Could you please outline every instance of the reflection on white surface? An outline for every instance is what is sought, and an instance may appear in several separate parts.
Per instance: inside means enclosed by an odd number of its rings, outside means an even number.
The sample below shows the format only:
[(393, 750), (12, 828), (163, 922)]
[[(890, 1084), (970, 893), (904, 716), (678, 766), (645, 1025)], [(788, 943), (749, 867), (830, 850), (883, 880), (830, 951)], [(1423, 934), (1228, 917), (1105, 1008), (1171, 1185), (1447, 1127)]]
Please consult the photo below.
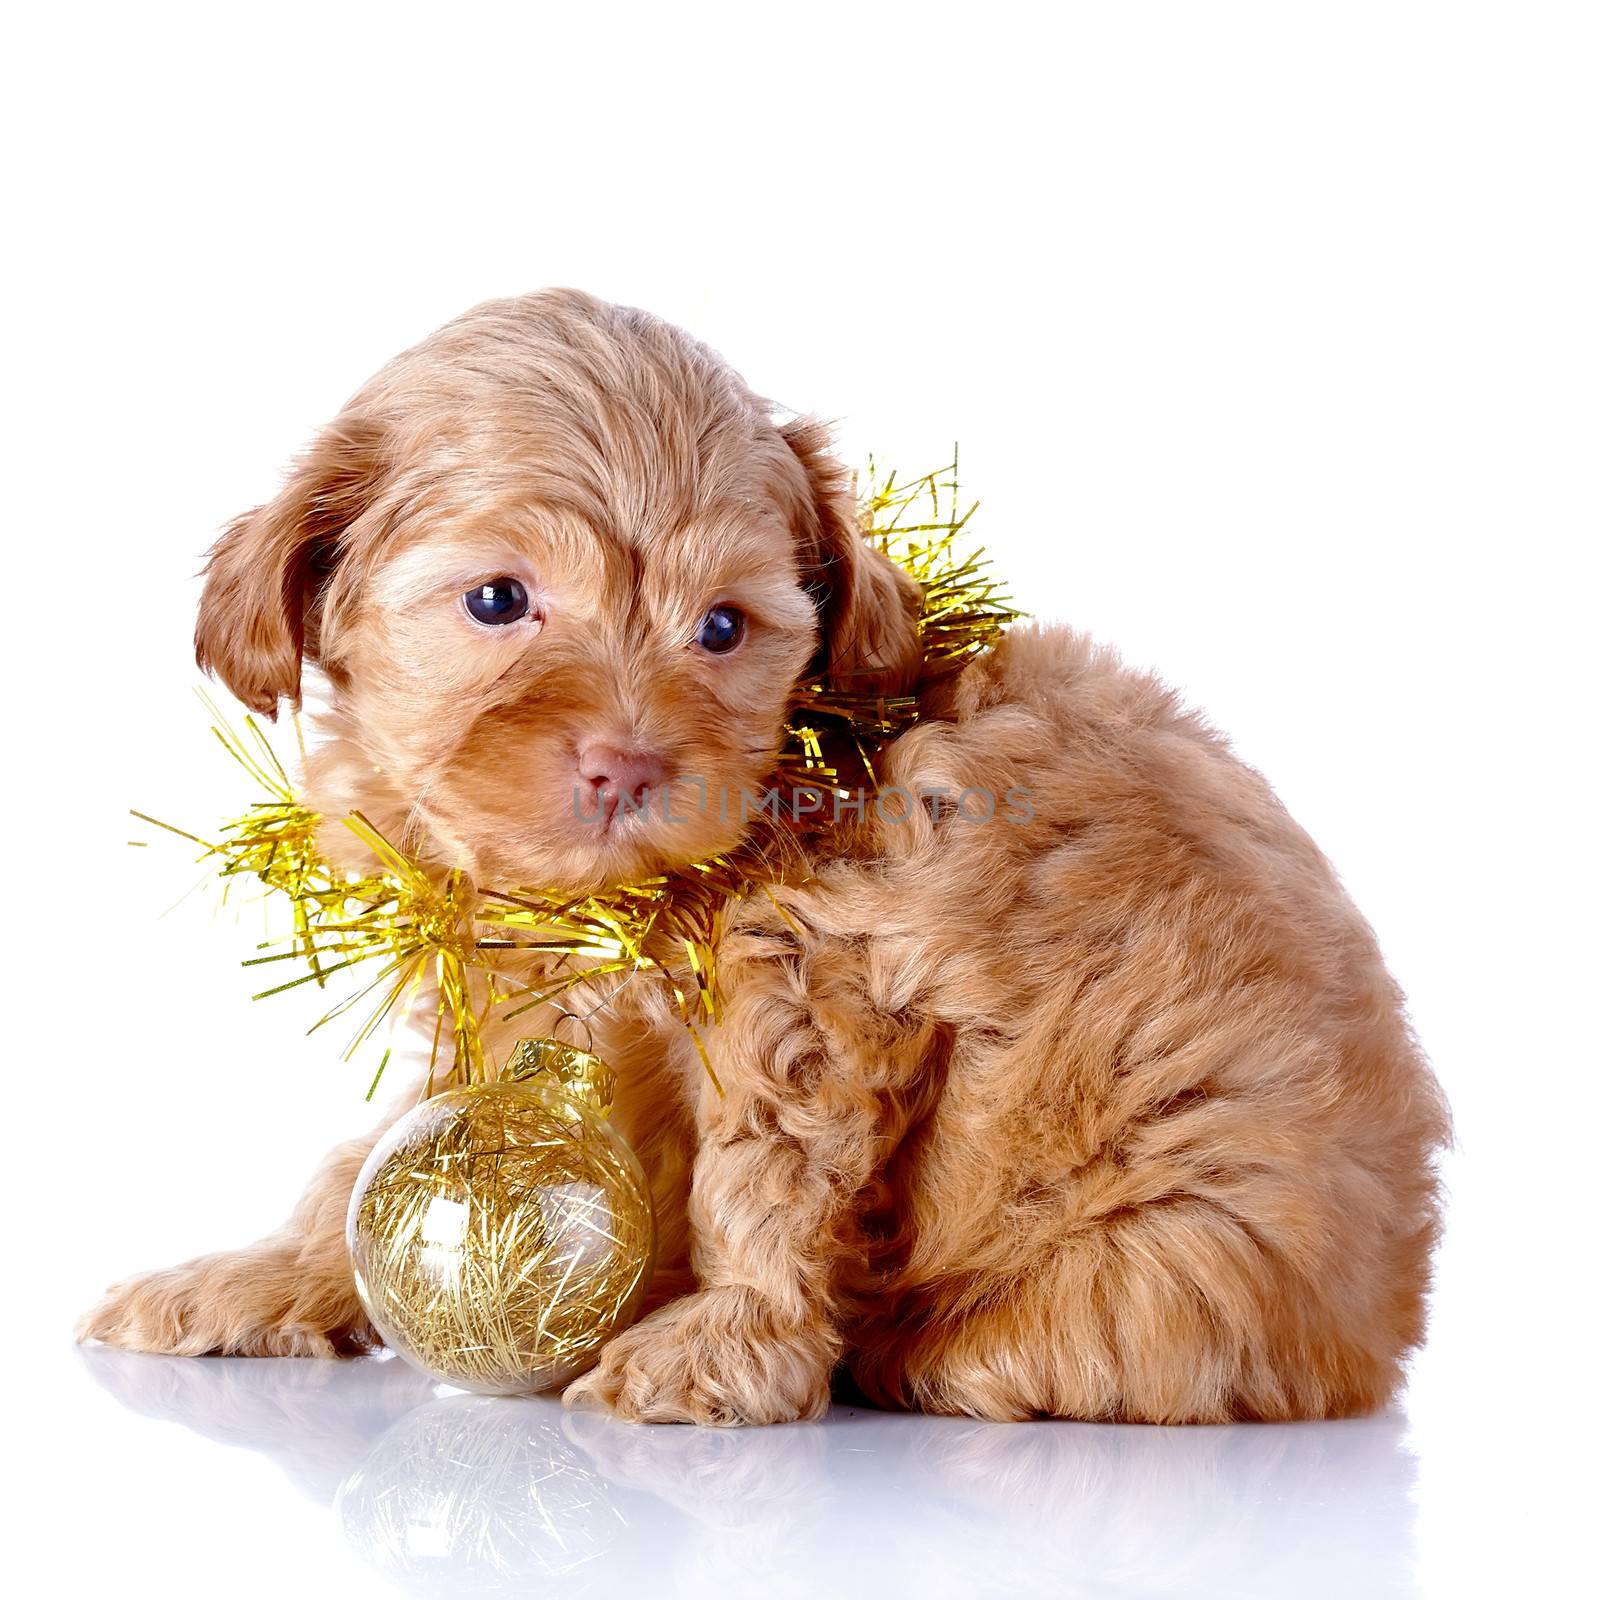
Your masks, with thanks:
[(555, 1398), (504, 1399), (443, 1392), (399, 1361), (185, 1360), (94, 1349), (82, 1357), (95, 1378), (133, 1411), (182, 1423), (207, 1439), (263, 1452), (337, 1517), (348, 1540), (393, 1591), (432, 1595), (884, 1595), (1402, 1596), (1411, 1594), (1411, 1463), (1398, 1415), (1341, 1423), (1180, 1429), (1052, 1423), (1002, 1425), (839, 1408), (824, 1422), (745, 1432), (628, 1426), (591, 1413), (564, 1414)]
[(339, 1490), (337, 1508), (348, 1538), (377, 1569), (404, 1589), (426, 1594), (596, 1593), (605, 1579), (607, 1558), (628, 1547), (633, 1524), (617, 1490), (562, 1434), (558, 1404), (452, 1393), (412, 1411), (393, 1426)]

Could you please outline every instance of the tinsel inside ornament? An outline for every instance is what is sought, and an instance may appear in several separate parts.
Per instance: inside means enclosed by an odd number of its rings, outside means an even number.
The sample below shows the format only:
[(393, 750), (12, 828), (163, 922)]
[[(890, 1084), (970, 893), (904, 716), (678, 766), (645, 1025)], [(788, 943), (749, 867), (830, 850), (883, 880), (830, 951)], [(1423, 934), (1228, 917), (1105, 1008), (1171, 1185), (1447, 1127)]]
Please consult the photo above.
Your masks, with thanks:
[(636, 1316), (654, 1260), (655, 1224), (648, 1188), (635, 1154), (608, 1122), (612, 1075), (600, 1058), (550, 1039), (522, 1040), (500, 1081), (448, 1090), (426, 1100), (395, 1124), (370, 1154), (357, 1181), (348, 1214), (347, 1237), (359, 1297), (385, 1343), (423, 1371), (449, 1384), (486, 1393), (525, 1393), (558, 1387), (591, 1366), (606, 1340)]

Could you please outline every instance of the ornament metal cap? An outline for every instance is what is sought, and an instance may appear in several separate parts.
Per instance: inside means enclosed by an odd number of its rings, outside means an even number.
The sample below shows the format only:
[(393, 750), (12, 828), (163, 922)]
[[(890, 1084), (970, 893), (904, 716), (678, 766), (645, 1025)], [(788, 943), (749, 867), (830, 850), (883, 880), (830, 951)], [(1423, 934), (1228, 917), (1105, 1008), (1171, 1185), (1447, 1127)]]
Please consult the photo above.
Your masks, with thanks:
[(616, 1078), (613, 1069), (599, 1056), (550, 1037), (522, 1038), (515, 1045), (502, 1076), (505, 1080), (545, 1082), (584, 1104), (603, 1118), (609, 1114), (615, 1095)]

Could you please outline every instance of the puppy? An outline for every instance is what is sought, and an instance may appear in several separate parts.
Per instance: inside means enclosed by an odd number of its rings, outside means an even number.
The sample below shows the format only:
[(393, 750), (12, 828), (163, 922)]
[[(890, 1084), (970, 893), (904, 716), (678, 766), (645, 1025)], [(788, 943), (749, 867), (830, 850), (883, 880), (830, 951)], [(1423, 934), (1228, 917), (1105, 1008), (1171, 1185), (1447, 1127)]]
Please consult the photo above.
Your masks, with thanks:
[[(772, 768), (792, 687), (821, 661), (886, 693), (919, 690), (926, 716), (886, 752), (879, 778), (910, 794), (1017, 791), (1027, 803), (982, 826), (933, 803), (825, 832), (805, 884), (739, 904), (719, 950), (726, 1011), (707, 1043), (723, 1093), (715, 1092), (659, 982), (594, 989), (596, 1046), (620, 1074), (617, 1119), (649, 1171), (662, 1237), (650, 1308), (566, 1394), (630, 1419), (735, 1424), (817, 1417), (839, 1372), (879, 1404), (999, 1419), (1045, 1416), (1168, 1423), (1340, 1416), (1383, 1405), (1421, 1333), (1446, 1113), (1367, 925), (1265, 783), (1165, 687), (1066, 629), (1023, 626), (951, 678), (920, 683), (916, 586), (859, 539), (851, 482), (815, 421), (783, 423), (714, 353), (652, 316), (563, 290), (492, 303), (468, 313), (384, 368), (318, 438), (275, 501), (237, 519), (212, 551), (197, 632), (198, 660), (261, 714), (300, 699), (303, 664), (319, 670), (329, 708), (303, 780), (307, 801), (333, 820), (357, 807), (425, 860), (492, 885), (601, 886), (673, 868), (741, 842), (740, 810), (697, 803), (705, 785), (759, 793)], [(326, 1355), (372, 1344), (344, 1256), (343, 1215), (370, 1137), (335, 1151), (282, 1232), (252, 1247), (123, 1284), (83, 1323), (83, 1335), (146, 1351)]]

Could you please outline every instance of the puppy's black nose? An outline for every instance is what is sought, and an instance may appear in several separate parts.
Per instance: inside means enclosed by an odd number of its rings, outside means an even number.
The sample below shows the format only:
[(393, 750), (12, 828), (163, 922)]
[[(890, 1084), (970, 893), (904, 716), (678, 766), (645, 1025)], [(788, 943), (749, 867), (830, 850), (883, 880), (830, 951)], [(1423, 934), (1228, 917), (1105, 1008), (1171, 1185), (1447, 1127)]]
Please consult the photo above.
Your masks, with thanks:
[(641, 803), (647, 791), (659, 788), (665, 780), (665, 763), (659, 755), (647, 750), (627, 749), (602, 741), (592, 741), (581, 747), (578, 757), (579, 776), (594, 788), (601, 799), (614, 805), (623, 797), (636, 804)]

